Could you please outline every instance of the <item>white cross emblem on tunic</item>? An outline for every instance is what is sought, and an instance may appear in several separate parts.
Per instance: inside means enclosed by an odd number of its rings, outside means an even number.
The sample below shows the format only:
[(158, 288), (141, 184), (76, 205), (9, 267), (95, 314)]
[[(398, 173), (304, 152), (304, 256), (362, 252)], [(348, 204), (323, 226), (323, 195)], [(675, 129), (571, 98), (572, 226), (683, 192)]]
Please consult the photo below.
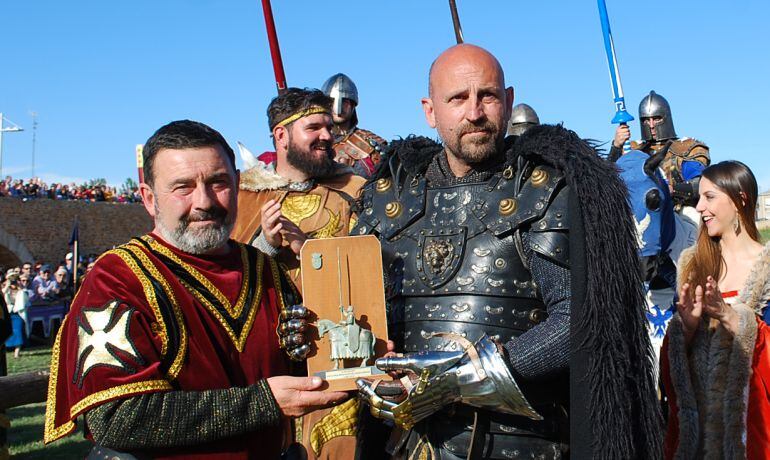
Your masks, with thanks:
[(129, 327), (132, 308), (126, 309), (116, 315), (117, 308), (121, 303), (117, 300), (113, 300), (101, 309), (83, 309), (79, 319), (78, 336), (78, 361), (76, 374), (77, 382), (81, 384), (84, 377), (93, 367), (104, 366), (114, 367), (129, 372), (134, 370), (114, 352), (119, 351), (140, 363), (143, 361), (129, 337)]

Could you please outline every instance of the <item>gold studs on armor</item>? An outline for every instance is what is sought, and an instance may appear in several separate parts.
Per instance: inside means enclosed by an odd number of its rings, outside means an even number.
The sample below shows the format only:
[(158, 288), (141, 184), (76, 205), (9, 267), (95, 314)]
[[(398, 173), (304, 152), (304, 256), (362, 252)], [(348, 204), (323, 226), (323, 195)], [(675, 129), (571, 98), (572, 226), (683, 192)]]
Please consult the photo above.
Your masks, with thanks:
[(531, 181), (533, 186), (538, 187), (542, 186), (547, 182), (548, 178), (548, 173), (540, 167), (536, 167), (533, 171), (531, 175)]
[(516, 212), (518, 204), (515, 198), (507, 198), (500, 201), (499, 206), (499, 211), (502, 216), (508, 216)]
[(385, 212), (386, 216), (390, 218), (394, 218), (400, 215), (402, 211), (402, 207), (400, 203), (396, 201), (388, 203), (385, 208)]
[(383, 193), (390, 189), (392, 183), (391, 179), (387, 178), (381, 178), (376, 181), (376, 191), (380, 193)]

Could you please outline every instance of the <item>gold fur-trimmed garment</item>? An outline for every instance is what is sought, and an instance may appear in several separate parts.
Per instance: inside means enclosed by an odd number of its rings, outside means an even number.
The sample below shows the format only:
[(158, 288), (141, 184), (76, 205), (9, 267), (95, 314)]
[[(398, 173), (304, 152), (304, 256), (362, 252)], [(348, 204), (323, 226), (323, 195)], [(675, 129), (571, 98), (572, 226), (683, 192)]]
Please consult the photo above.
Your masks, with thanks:
[[(770, 327), (761, 320), (762, 311), (770, 300), (770, 243), (764, 247), (759, 260), (753, 268), (733, 307), (739, 315), (739, 329), (734, 338), (721, 326), (712, 327), (704, 320), (687, 350), (680, 316), (676, 314), (670, 323), (661, 354), (661, 371), (668, 399), (669, 415), (665, 444), (665, 459), (770, 459), (770, 332)], [(682, 252), (680, 267), (693, 257), (694, 247)]]
[[(242, 173), (238, 198), (238, 217), (232, 235), (233, 239), (248, 244), (252, 243), (261, 231), (261, 207), (271, 199), (281, 202), (281, 213), (294, 223), (310, 238), (325, 238), (348, 235), (348, 231), (355, 223), (351, 208), (365, 180), (353, 174), (349, 167), (340, 164), (336, 174), (331, 177), (313, 182), (306, 191), (293, 191), (290, 182), (279, 175), (270, 167), (260, 163), (256, 166)], [(287, 269), (290, 277), (301, 292), (301, 282), (298, 259), (288, 246), (285, 240), (277, 258)]]
[[(330, 178), (316, 181), (305, 191), (291, 190), (291, 184), (268, 166), (261, 164), (242, 173), (238, 201), (238, 217), (232, 235), (233, 239), (246, 243), (252, 243), (261, 231), (261, 207), (271, 199), (280, 201), (282, 213), (311, 238), (323, 238), (346, 236), (355, 222), (351, 207), (365, 181), (362, 177), (353, 174), (350, 168), (342, 164), (338, 164), (338, 173)], [(298, 437), (303, 446), (304, 453), (303, 457), (309, 460), (324, 459), (354, 459), (356, 445), (356, 399), (333, 409), (323, 409), (306, 415), (297, 423), (302, 427)], [(290, 278), (301, 292), (300, 262), (285, 241), (276, 259), (287, 269)]]

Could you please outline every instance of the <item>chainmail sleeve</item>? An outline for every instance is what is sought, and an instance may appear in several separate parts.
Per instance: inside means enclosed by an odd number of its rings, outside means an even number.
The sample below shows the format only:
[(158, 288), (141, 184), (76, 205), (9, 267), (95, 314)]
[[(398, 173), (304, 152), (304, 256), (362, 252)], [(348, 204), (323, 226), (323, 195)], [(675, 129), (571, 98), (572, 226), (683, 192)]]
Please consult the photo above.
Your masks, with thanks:
[(87, 412), (85, 421), (97, 445), (120, 450), (168, 448), (197, 445), (278, 425), (281, 419), (281, 412), (265, 379), (248, 387), (198, 391), (179, 391), (145, 394), (105, 403)]
[(539, 291), (546, 306), (548, 314), (547, 319), (505, 345), (514, 370), (525, 379), (534, 380), (552, 375), (569, 367), (570, 325), (570, 307), (571, 295), (570, 270), (551, 261), (531, 250), (528, 234), (523, 231), (522, 240), (525, 256), (529, 262), (533, 280), (537, 283)]

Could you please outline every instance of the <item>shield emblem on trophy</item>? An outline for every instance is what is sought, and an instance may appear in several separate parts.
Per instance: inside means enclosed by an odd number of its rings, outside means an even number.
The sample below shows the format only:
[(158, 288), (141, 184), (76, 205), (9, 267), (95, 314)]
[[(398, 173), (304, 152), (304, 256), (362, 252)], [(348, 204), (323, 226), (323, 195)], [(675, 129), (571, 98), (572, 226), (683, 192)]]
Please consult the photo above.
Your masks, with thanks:
[(432, 289), (436, 289), (442, 286), (452, 279), (459, 268), (466, 241), (466, 230), (463, 226), (452, 230), (428, 230), (421, 234), (418, 243), (419, 254), (416, 258), (417, 271), (423, 284)]
[(361, 328), (358, 324), (354, 324), (348, 325), (347, 328), (348, 346), (352, 354), (356, 354), (359, 352), (361, 343), (360, 339), (361, 333)]
[(330, 390), (356, 390), (355, 379), (371, 377), (390, 379), (388, 375), (374, 367), (374, 360), (387, 352), (387, 320), (386, 316), (381, 247), (375, 236), (360, 236), (307, 240), (301, 251), (301, 271), (303, 291), (303, 303), (309, 311), (311, 350), (307, 360), (308, 374), (320, 376), (328, 382)]

